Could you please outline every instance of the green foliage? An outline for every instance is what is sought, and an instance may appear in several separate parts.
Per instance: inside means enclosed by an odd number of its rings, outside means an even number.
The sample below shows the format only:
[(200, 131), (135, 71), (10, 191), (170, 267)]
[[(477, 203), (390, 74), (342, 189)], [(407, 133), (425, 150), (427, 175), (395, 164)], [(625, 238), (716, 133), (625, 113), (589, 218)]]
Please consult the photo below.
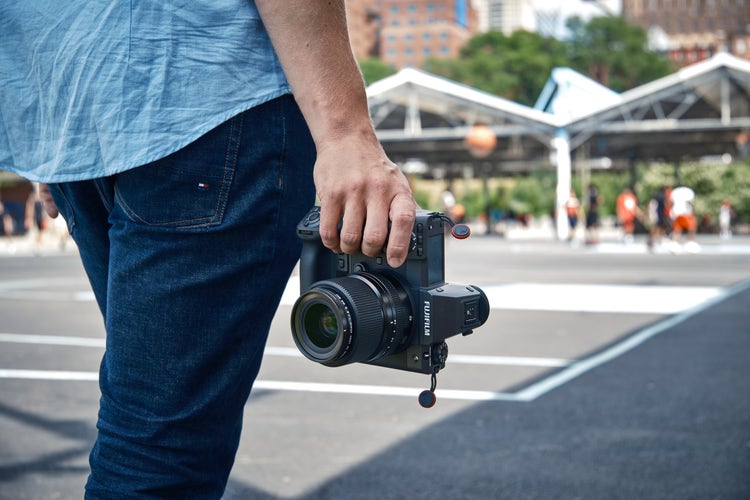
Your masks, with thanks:
[(508, 196), (508, 209), (519, 214), (530, 214), (536, 216), (547, 215), (553, 212), (555, 204), (556, 182), (553, 173), (535, 173), (530, 176), (517, 178)]
[(642, 28), (629, 24), (623, 17), (596, 17), (585, 23), (579, 18), (574, 18), (568, 21), (567, 26), (572, 35), (568, 43), (570, 66), (596, 80), (615, 91), (621, 92), (670, 74), (675, 69), (666, 57), (647, 50), (647, 34)]
[(377, 58), (370, 58), (358, 61), (359, 66), (366, 84), (367, 85), (387, 77), (395, 73), (394, 68), (386, 64)]
[(746, 162), (727, 165), (712, 165), (690, 164), (681, 165), (677, 168), (673, 165), (654, 165), (644, 171), (637, 186), (637, 194), (642, 206), (646, 203), (661, 185), (673, 186), (684, 185), (694, 190), (696, 194), (694, 205), (696, 215), (699, 220), (709, 217), (715, 222), (723, 199), (729, 199), (736, 214), (739, 222), (750, 222), (750, 163)]
[(429, 209), (440, 210), (440, 208), (432, 206), (429, 193), (424, 190), (420, 189), (416, 187), (413, 187), (412, 193), (415, 200), (418, 206), (425, 209)]
[(524, 31), (517, 31), (508, 36), (496, 31), (491, 31), (474, 37), (462, 48), (460, 58), (451, 60), (429, 60), (425, 66), (426, 70), (486, 91), (524, 104), (533, 105), (553, 68), (567, 63), (565, 44), (555, 39)]
[(647, 34), (642, 28), (629, 24), (621, 17), (597, 17), (586, 23), (576, 17), (567, 23), (572, 36), (566, 42), (524, 31), (517, 31), (508, 36), (496, 31), (479, 34), (468, 41), (462, 49), (459, 59), (431, 59), (424, 64), (426, 70), (523, 104), (533, 105), (544, 86), (553, 67), (567, 66), (587, 75), (614, 90), (621, 92), (670, 74), (675, 69), (666, 57), (647, 50)]

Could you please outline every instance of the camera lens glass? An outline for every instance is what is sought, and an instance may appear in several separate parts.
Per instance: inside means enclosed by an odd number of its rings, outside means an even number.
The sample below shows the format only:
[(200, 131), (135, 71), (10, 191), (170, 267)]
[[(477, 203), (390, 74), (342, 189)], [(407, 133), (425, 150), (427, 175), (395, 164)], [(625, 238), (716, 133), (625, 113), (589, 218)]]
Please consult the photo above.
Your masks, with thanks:
[(301, 295), (295, 304), (292, 313), (292, 325), (293, 337), (300, 351), (308, 358), (329, 366), (339, 366), (350, 363), (372, 361), (396, 352), (411, 331), (411, 304), (407, 291), (396, 281), (387, 276), (365, 273), (357, 273), (343, 277), (317, 282)]
[(308, 308), (304, 317), (304, 328), (312, 343), (318, 347), (323, 348), (329, 348), (335, 341), (338, 334), (339, 325), (335, 314), (327, 304), (315, 303)]

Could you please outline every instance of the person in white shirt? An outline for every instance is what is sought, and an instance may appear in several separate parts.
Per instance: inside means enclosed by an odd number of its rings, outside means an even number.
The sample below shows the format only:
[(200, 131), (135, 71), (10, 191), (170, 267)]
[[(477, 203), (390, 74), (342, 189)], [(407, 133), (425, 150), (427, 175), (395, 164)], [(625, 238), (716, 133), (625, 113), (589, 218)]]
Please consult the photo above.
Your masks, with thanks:
[(690, 188), (683, 186), (672, 189), (670, 196), (672, 224), (672, 240), (678, 243), (683, 232), (687, 233), (688, 242), (684, 249), (688, 251), (695, 251), (698, 247), (694, 240), (697, 229), (697, 221), (693, 209), (693, 204), (695, 197), (694, 191)]

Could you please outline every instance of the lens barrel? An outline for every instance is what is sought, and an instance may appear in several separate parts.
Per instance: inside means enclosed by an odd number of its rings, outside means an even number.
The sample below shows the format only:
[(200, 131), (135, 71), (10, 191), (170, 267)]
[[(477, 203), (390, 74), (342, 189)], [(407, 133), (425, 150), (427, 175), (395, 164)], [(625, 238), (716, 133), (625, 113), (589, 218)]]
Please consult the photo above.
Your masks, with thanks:
[(346, 276), (317, 282), (301, 295), (293, 307), (291, 325), (294, 339), (299, 349), (307, 358), (328, 366), (340, 366), (351, 363), (373, 361), (397, 351), (409, 335), (412, 324), (411, 305), (408, 293), (398, 282), (386, 276), (367, 273), (357, 273)]

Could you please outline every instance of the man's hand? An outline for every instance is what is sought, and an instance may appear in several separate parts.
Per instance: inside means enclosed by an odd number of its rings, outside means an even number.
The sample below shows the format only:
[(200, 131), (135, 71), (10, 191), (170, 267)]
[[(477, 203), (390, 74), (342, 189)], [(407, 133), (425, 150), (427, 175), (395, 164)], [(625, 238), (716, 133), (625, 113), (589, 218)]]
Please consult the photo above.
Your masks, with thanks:
[[(369, 256), (375, 256), (383, 250), (386, 240), (388, 244), (386, 253), (388, 264), (394, 267), (401, 266), (407, 256), (415, 215), (416, 204), (413, 199), (407, 180), (395, 164), (388, 160), (381, 148), (374, 139), (358, 142), (353, 138), (319, 148), (314, 177), (321, 205), (320, 237), (324, 245), (332, 250), (353, 253), (360, 251)], [(340, 233), (337, 226), (343, 215), (343, 222)], [(389, 237), (389, 219), (391, 224)]]
[[(379, 254), (388, 237), (387, 258), (390, 266), (401, 266), (407, 256), (416, 208), (406, 178), (386, 156), (377, 140), (370, 118), (363, 79), (351, 50), (347, 30), (344, 0), (256, 0), (257, 7), (293, 92), (316, 144), (317, 154), (314, 177), (321, 204), (321, 220), (320, 233), (323, 244), (332, 250), (353, 253), (359, 251), (371, 256)], [(339, 235), (337, 225), (343, 215), (343, 226)], [(389, 218), (391, 222), (390, 237), (387, 232)]]

